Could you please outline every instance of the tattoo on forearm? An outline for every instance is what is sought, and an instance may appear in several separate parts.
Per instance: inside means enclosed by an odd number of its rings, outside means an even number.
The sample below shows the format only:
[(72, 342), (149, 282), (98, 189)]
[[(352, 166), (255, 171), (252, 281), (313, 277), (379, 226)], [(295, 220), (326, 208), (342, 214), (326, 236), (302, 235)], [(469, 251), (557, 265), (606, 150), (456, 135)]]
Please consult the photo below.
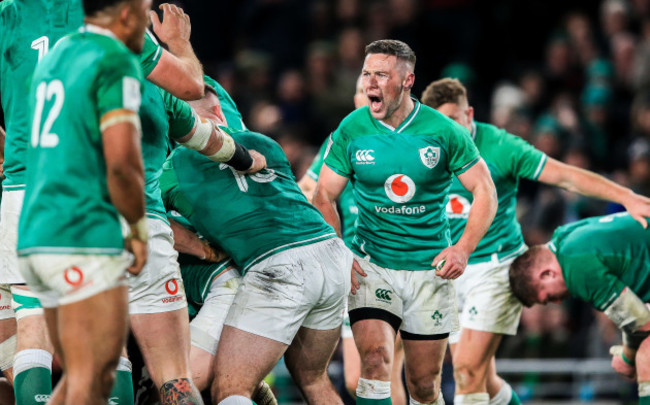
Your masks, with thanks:
[(190, 379), (183, 378), (178, 379), (168, 381), (163, 384), (160, 390), (161, 401), (162, 405), (204, 405), (199, 392)]

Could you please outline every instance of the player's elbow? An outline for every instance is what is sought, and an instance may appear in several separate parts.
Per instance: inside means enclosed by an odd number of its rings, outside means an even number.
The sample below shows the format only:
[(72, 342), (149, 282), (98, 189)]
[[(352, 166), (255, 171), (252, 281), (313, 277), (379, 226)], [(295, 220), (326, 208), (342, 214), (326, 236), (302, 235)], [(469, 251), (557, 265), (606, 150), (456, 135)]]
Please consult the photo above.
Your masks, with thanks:
[(188, 80), (185, 84), (185, 100), (189, 101), (198, 100), (204, 97), (205, 93), (205, 85), (202, 77), (197, 77), (191, 79), (193, 80)]

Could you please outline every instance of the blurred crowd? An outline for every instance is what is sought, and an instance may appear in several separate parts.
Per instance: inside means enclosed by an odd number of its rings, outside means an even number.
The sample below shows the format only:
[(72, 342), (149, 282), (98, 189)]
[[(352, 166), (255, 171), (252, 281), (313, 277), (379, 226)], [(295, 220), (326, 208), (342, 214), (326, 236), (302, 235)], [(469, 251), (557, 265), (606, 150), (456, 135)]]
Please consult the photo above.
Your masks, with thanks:
[[(363, 61), (365, 44), (382, 37), (406, 41), (417, 54), (415, 97), (419, 97), (428, 82), (443, 77), (456, 77), (465, 84), (479, 120), (488, 121), (522, 137), (555, 159), (601, 173), (643, 195), (650, 195), (650, 0), (555, 1), (393, 0), (250, 0), (206, 5), (179, 2), (193, 19), (193, 42), (206, 70), (226, 88), (238, 105), (248, 127), (276, 138), (283, 147), (300, 179), (323, 140), (353, 108), (352, 98)], [(525, 310), (518, 336), (505, 339), (498, 357), (531, 358), (580, 358), (607, 357), (607, 348), (620, 339), (610, 322), (576, 301), (567, 305)], [(530, 244), (547, 242), (556, 226), (581, 218), (619, 211), (623, 208), (534, 183), (520, 184), (519, 213), (526, 241)], [(530, 374), (521, 378), (522, 387), (533, 391), (538, 379)]]

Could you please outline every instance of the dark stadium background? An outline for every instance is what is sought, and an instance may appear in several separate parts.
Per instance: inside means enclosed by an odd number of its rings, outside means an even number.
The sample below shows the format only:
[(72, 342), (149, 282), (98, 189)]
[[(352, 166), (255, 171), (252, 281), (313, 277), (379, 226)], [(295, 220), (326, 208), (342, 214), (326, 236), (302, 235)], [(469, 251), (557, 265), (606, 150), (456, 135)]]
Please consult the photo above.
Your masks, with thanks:
[[(177, 2), (192, 19), (192, 44), (207, 73), (222, 83), (237, 103), (248, 127), (278, 139), (288, 156), (298, 178), (305, 172), (321, 142), (353, 107), (354, 85), (363, 61), (363, 46), (374, 39), (393, 38), (408, 42), (417, 53), (415, 96), (419, 97), (426, 84), (445, 75), (461, 78), (469, 89), (470, 102), (476, 109), (476, 118), (508, 129), (557, 159), (596, 171), (647, 196), (650, 191), (650, 0), (251, 0), (209, 1), (189, 0)], [(615, 404), (635, 402), (635, 387), (616, 376), (609, 366), (608, 347), (620, 340), (617, 330), (606, 318), (578, 302), (570, 301), (564, 305), (524, 310), (518, 336), (504, 339), (498, 354), (498, 367), (524, 400), (540, 403), (579, 401)], [(546, 242), (556, 226), (584, 217), (618, 211), (621, 207), (571, 195), (555, 189), (525, 183), (520, 186), (519, 215), (528, 244)], [(281, 403), (300, 403), (299, 397), (281, 366), (272, 375)], [(449, 361), (443, 373), (445, 398), (450, 404), (454, 394)], [(333, 380), (342, 387), (340, 354), (330, 367)]]

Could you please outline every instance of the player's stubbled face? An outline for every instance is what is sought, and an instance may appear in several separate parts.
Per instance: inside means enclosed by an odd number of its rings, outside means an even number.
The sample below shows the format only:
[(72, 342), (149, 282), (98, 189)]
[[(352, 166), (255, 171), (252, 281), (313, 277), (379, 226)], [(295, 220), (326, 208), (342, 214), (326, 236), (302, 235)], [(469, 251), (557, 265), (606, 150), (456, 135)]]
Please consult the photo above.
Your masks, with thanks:
[(558, 279), (553, 280), (541, 281), (538, 285), (538, 295), (537, 302), (543, 305), (550, 303), (560, 304), (562, 300), (568, 297), (568, 291), (564, 283), (559, 281)]
[(398, 108), (402, 100), (404, 94), (403, 77), (397, 58), (395, 56), (383, 54), (370, 54), (365, 58), (362, 74), (363, 89), (369, 102), (370, 112), (375, 119), (382, 120), (389, 118)]
[(130, 2), (129, 8), (129, 19), (128, 24), (131, 31), (128, 42), (126, 44), (131, 51), (138, 54), (142, 52), (145, 36), (145, 31), (151, 22), (149, 12), (151, 10), (152, 0), (134, 0)]
[(455, 121), (469, 130), (471, 130), (471, 120), (468, 113), (469, 108), (466, 102), (464, 104), (460, 105), (456, 103), (446, 103), (439, 106), (437, 110), (444, 115)]

